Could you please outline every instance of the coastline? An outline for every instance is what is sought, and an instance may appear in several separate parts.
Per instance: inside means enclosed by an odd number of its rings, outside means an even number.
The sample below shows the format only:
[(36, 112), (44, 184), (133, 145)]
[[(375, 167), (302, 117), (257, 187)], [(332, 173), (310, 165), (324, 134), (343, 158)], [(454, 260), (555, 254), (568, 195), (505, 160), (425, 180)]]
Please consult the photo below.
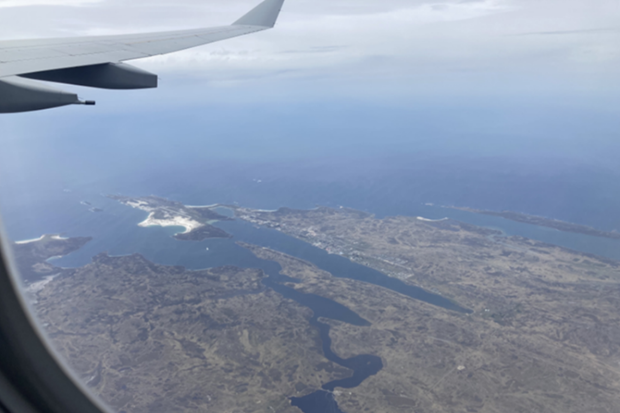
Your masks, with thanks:
[(21, 245), (42, 241), (45, 237), (46, 235), (42, 235), (41, 237), (34, 239), (30, 239), (18, 241), (13, 242), (16, 244)]
[(184, 207), (197, 209), (206, 208), (210, 209), (218, 207), (221, 204), (213, 204), (211, 205), (184, 205), (186, 206)]
[(25, 291), (29, 293), (37, 293), (41, 291), (50, 283), (56, 278), (60, 275), (59, 274), (55, 274), (53, 275), (47, 276), (42, 280), (34, 282), (29, 285), (25, 287)]
[(435, 219), (430, 219), (418, 216), (419, 217), (416, 217), (417, 220), (425, 222), (441, 222), (449, 220), (449, 218)]
[(613, 231), (606, 231), (584, 225), (569, 222), (556, 219), (527, 214), (519, 212), (509, 211), (499, 211), (484, 210), (466, 207), (446, 206), (442, 206), (444, 208), (467, 212), (482, 215), (497, 217), (524, 224), (548, 228), (561, 232), (568, 233), (572, 233), (615, 240), (620, 240), (620, 233)]

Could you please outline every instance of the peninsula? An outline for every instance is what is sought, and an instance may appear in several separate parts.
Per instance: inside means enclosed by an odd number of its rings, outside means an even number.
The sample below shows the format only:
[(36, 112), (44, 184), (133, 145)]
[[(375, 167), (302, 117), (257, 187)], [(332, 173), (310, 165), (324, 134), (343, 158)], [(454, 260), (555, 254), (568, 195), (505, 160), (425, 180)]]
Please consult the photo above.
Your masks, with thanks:
[(577, 233), (591, 236), (607, 238), (620, 240), (620, 232), (604, 231), (591, 227), (558, 220), (511, 211), (501, 211), (501, 212), (486, 210), (482, 210), (464, 207), (445, 207), (447, 208), (491, 216), (495, 216), (522, 223), (546, 227), (555, 229), (559, 231)]
[(71, 271), (60, 269), (47, 261), (51, 258), (64, 256), (76, 251), (93, 239), (89, 237), (63, 238), (59, 235), (53, 235), (49, 234), (33, 240), (19, 241), (12, 245), (12, 250), (15, 262), (20, 272), (21, 278), (28, 284), (39, 282), (47, 277), (64, 272)]

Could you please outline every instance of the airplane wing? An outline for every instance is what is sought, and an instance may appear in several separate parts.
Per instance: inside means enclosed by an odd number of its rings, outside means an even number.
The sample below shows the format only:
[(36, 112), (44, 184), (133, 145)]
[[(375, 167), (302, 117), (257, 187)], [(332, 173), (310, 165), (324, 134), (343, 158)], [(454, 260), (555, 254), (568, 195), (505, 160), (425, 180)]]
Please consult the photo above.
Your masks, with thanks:
[[(157, 76), (123, 63), (125, 61), (169, 53), (273, 28), (285, 0), (265, 0), (230, 26), (179, 31), (142, 34), (34, 40), (0, 41), (0, 113), (7, 113), (43, 109), (52, 102), (44, 91), (51, 91), (66, 94), (16, 77), (25, 78), (113, 89), (133, 89), (157, 86)], [(39, 94), (44, 102), (33, 102)], [(63, 96), (63, 101), (70, 98)]]

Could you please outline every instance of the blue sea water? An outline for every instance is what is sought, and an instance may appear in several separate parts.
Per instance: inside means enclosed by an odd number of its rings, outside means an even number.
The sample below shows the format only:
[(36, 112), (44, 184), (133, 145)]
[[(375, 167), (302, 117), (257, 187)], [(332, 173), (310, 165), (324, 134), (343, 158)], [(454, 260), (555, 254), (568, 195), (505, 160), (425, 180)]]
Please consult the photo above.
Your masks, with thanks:
[[(192, 205), (231, 203), (262, 209), (276, 209), (282, 206), (306, 209), (322, 206), (346, 206), (366, 211), (381, 217), (395, 215), (420, 216), (432, 219), (448, 217), (470, 223), (502, 230), (508, 235), (518, 235), (620, 260), (620, 241), (569, 233), (441, 207), (451, 205), (497, 210), (513, 210), (577, 222), (610, 231), (617, 230), (620, 207), (620, 189), (612, 174), (603, 179), (591, 171), (579, 171), (581, 179), (591, 178), (590, 197), (583, 195), (568, 182), (566, 190), (557, 189), (563, 182), (555, 182), (542, 172), (538, 180), (518, 173), (513, 176), (497, 174), (495, 161), (469, 163), (464, 160), (456, 160), (449, 165), (422, 160), (409, 167), (410, 158), (396, 159), (366, 158), (355, 160), (302, 159), (295, 163), (219, 160), (189, 165), (180, 160), (178, 164), (134, 164), (126, 174), (100, 167), (93, 171), (68, 159), (56, 166), (54, 160), (46, 160), (44, 168), (33, 168), (31, 163), (20, 172), (10, 171), (0, 185), (0, 208), (8, 235), (14, 240), (37, 238), (43, 233), (60, 233), (70, 236), (91, 236), (95, 239), (86, 248), (85, 253), (94, 255), (101, 250), (120, 255), (152, 249), (166, 252), (156, 254), (161, 263), (181, 263), (185, 245), (174, 242), (168, 237), (179, 229), (139, 228), (135, 225), (146, 217), (144, 212), (124, 207), (106, 198), (105, 194), (142, 195), (158, 195)], [(451, 167), (459, 179), (446, 179)], [(95, 213), (83, 200), (104, 211)], [(548, 188), (539, 188), (541, 180), (549, 180)], [(567, 168), (560, 181), (566, 181), (570, 172)], [(60, 177), (54, 167), (66, 171)], [(559, 198), (567, 199), (560, 206)]]
[[(309, 102), (275, 105), (217, 105), (167, 112), (77, 116), (51, 111), (15, 118), (0, 118), (0, 207), (7, 232), (14, 240), (39, 236), (41, 232), (58, 232), (73, 235), (92, 235), (98, 224), (117, 229), (135, 220), (111, 205), (99, 195), (114, 193), (136, 196), (153, 194), (191, 204), (232, 203), (258, 208), (272, 209), (280, 207), (311, 208), (317, 205), (353, 207), (373, 213), (380, 217), (399, 214), (435, 218), (451, 217), (499, 227), (512, 234), (543, 238), (575, 248), (611, 256), (618, 250), (618, 243), (555, 233), (551, 230), (529, 227), (424, 205), (452, 205), (494, 210), (510, 210), (565, 220), (610, 231), (620, 231), (620, 169), (616, 154), (620, 152), (620, 117), (608, 108), (569, 106), (560, 103), (445, 101), (359, 103), (349, 102)], [(78, 202), (88, 201), (107, 210), (95, 217)], [(121, 214), (115, 219), (105, 218), (111, 214)]]

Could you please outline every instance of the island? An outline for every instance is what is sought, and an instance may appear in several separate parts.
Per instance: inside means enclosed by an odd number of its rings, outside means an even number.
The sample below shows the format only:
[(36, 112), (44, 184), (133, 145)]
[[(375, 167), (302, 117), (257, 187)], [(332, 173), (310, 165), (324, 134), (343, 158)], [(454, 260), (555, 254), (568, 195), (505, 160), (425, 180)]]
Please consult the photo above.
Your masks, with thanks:
[(555, 229), (559, 231), (576, 233), (586, 235), (620, 240), (620, 233), (612, 231), (604, 231), (591, 227), (558, 220), (511, 211), (501, 211), (501, 212), (463, 207), (444, 207), (447, 208), (480, 214), (499, 217), (517, 222), (533, 225), (541, 226)]
[(230, 238), (228, 233), (210, 224), (219, 221), (227, 221), (232, 219), (214, 211), (213, 208), (218, 206), (186, 206), (181, 203), (153, 196), (141, 197), (136, 198), (116, 195), (111, 195), (107, 197), (125, 205), (148, 212), (149, 214), (146, 220), (138, 225), (145, 227), (151, 226), (174, 227), (184, 227), (185, 231), (174, 235), (174, 239), (185, 241), (201, 241), (211, 238)]
[(91, 202), (87, 201), (80, 201), (80, 204), (86, 206), (90, 212), (98, 213), (99, 212), (103, 212), (103, 209), (93, 206), (93, 204)]

